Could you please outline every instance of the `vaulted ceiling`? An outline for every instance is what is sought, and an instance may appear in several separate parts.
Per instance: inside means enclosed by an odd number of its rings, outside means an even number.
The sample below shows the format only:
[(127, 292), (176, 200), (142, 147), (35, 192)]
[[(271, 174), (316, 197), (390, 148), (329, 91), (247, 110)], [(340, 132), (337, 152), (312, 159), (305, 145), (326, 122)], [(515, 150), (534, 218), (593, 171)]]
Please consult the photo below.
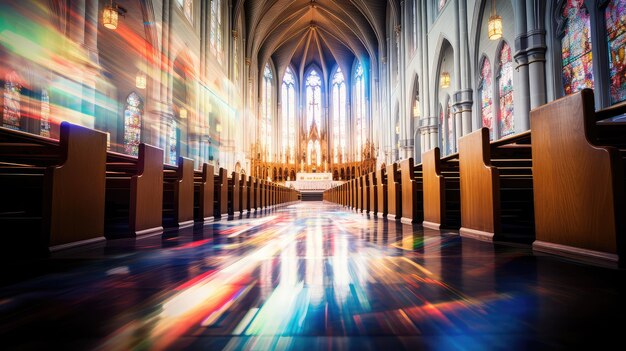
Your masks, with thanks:
[(350, 72), (354, 58), (364, 59), (371, 64), (373, 69), (377, 66), (379, 52), (385, 52), (385, 22), (388, 2), (395, 12), (395, 0), (239, 0), (236, 10), (236, 14), (242, 10), (245, 14), (245, 22), (247, 37), (246, 54), (259, 69), (271, 58), (281, 76), (290, 64), (300, 76), (312, 64), (318, 66), (323, 72), (327, 78), (334, 66), (338, 63), (344, 72)]

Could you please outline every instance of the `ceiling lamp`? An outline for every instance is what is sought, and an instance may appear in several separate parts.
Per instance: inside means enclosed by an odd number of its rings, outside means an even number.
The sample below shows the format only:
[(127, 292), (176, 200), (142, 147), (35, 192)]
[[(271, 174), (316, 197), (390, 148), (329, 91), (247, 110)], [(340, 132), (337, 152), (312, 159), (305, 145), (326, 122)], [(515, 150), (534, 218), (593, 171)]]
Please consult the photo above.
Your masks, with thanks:
[(497, 15), (495, 0), (492, 0), (492, 12), (490, 17), (488, 21), (488, 36), (490, 40), (497, 40), (501, 38), (503, 29), (502, 24), (502, 18)]
[(440, 81), (440, 86), (445, 89), (450, 87), (450, 75), (448, 72), (444, 72), (441, 74)]
[(147, 80), (146, 75), (140, 72), (140, 73), (137, 74), (136, 79), (136, 87), (139, 89), (145, 89), (147, 85)]
[(188, 111), (184, 108), (181, 108), (179, 111), (179, 117), (182, 119), (186, 119), (188, 115)]
[(123, 18), (127, 11), (125, 8), (121, 7), (116, 3), (111, 0), (110, 4), (104, 7), (102, 18), (103, 23), (104, 27), (114, 30), (118, 27), (118, 21), (120, 14)]

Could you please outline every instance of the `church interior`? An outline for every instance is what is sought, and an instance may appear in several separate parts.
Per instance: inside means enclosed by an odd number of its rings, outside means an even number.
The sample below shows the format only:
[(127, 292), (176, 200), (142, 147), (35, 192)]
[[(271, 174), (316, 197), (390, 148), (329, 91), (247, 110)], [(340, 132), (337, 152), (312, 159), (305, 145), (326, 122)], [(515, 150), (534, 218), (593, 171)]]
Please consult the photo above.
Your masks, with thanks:
[(604, 349), (624, 344), (626, 297), (626, 0), (0, 0), (0, 340), (3, 349), (53, 349), (380, 350)]

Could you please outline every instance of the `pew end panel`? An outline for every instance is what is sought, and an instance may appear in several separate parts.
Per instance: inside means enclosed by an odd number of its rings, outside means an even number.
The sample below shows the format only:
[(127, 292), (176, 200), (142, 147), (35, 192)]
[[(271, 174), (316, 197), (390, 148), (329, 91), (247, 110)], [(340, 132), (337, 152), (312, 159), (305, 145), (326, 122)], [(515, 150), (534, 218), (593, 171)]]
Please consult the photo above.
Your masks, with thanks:
[[(595, 112), (593, 90), (585, 89), (580, 92), (552, 102), (531, 111), (533, 161), (536, 240), (533, 244), (533, 250), (615, 265), (624, 263), (626, 239), (624, 176), (624, 153), (616, 147), (598, 144), (597, 120), (610, 117), (616, 109)], [(626, 132), (621, 139), (626, 141)]]

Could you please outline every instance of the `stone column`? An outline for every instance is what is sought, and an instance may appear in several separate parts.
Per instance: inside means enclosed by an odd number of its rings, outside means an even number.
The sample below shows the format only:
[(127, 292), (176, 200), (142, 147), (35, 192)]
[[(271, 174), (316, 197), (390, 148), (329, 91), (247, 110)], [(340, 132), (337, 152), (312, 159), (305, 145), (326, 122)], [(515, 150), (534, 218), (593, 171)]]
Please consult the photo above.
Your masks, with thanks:
[[(421, 25), (421, 48), (420, 48), (422, 56), (422, 74), (420, 77), (420, 83), (421, 87), (420, 92), (420, 96), (422, 112), (421, 117), (422, 120), (419, 127), (422, 138), (422, 144), (421, 151), (426, 151), (437, 145), (436, 143), (432, 144), (430, 135), (431, 129), (427, 127), (431, 116), (430, 102), (430, 92), (429, 59), (428, 54), (429, 50), (428, 39), (428, 9), (428, 1), (420, 1), (421, 6), (420, 9), (419, 18)], [(436, 134), (433, 139), (436, 141), (438, 136)], [(437, 132), (435, 129), (435, 135)]]
[(527, 54), (529, 70), (529, 78), (531, 110), (546, 103), (546, 87), (545, 64), (545, 55), (547, 48), (545, 41), (545, 31), (540, 24), (542, 20), (535, 17), (539, 12), (535, 10), (539, 5), (536, 0), (528, 0), (526, 3), (526, 15), (527, 22), (526, 45), (525, 47)]
[[(471, 70), (469, 57), (470, 55), (468, 41), (467, 4), (467, 0), (457, 0), (459, 4), (458, 9), (460, 16), (459, 26), (460, 48), (461, 71), (460, 74), (462, 89), (456, 93), (457, 97), (457, 110), (459, 110), (462, 121), (462, 136), (470, 133), (472, 129), (472, 117), (473, 93), (471, 85)], [(457, 127), (457, 135), (461, 134)]]
[(527, 23), (526, 18), (526, 0), (514, 0), (515, 26), (515, 34), (516, 36), (514, 57), (517, 64), (516, 70), (518, 75), (517, 85), (514, 89), (518, 92), (515, 96), (515, 128), (517, 132), (526, 131), (529, 127), (530, 95), (528, 59), (525, 50), (526, 27)]

